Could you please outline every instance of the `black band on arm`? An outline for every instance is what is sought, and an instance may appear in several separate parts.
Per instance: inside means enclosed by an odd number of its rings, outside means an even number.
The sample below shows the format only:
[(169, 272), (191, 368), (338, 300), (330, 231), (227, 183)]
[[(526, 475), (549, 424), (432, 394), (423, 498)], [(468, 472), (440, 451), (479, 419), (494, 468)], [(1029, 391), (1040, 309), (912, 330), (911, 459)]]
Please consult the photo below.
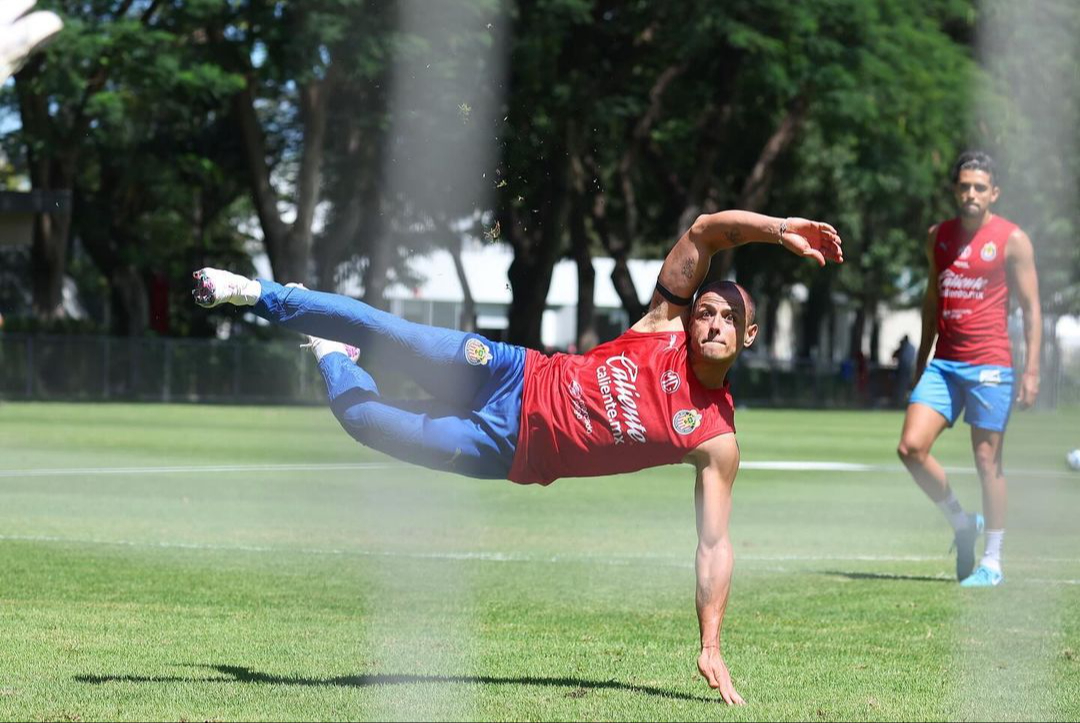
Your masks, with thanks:
[(690, 306), (693, 302), (693, 298), (678, 296), (668, 289), (657, 279), (656, 286), (656, 291), (670, 303), (679, 306)]

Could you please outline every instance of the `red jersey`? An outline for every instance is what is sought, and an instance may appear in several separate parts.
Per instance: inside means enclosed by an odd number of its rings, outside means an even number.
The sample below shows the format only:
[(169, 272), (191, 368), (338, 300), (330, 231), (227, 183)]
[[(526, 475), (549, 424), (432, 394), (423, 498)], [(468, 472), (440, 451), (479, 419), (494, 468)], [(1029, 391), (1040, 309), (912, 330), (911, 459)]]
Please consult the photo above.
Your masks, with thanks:
[(640, 333), (633, 330), (582, 355), (557, 354), (549, 358), (531, 349), (527, 352), (519, 436), (509, 480), (524, 484), (548, 484), (559, 477), (608, 475), (681, 462), (687, 453), (710, 438), (735, 431), (733, 403), (727, 383), (720, 389), (705, 389), (690, 368), (685, 332)]
[(1007, 324), (1009, 294), (1006, 269), (1006, 250), (1008, 238), (1018, 226), (995, 214), (969, 238), (958, 218), (940, 223), (935, 239), (934, 256), (938, 272), (937, 280), (939, 297), (937, 323), (938, 337), (935, 358), (979, 365), (985, 364), (1012, 367), (1012, 356)]

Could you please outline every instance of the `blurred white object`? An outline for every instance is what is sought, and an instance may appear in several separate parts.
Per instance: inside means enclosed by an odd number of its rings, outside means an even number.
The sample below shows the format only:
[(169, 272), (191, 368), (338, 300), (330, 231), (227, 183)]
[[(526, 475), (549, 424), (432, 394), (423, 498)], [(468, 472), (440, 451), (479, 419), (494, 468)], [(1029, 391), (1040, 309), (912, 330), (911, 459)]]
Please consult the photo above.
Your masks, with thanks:
[(1080, 449), (1074, 449), (1066, 455), (1066, 461), (1071, 470), (1080, 471)]
[(62, 29), (62, 22), (56, 14), (49, 11), (30, 12), (37, 0), (0, 0), (0, 85), (4, 82), (21, 67), (22, 63), (36, 50), (42, 47)]

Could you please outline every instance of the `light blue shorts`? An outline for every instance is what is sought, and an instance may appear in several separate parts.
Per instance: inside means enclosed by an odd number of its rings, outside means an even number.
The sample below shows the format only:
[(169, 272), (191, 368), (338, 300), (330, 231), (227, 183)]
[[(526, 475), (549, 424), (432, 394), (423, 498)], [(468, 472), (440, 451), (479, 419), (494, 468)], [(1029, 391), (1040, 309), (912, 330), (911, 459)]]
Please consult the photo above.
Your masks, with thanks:
[(909, 399), (909, 403), (918, 403), (928, 406), (941, 414), (952, 427), (962, 410), (966, 409), (964, 421), (971, 426), (997, 432), (1004, 432), (1008, 422), (1012, 406), (1014, 377), (1012, 368), (995, 365), (976, 365), (955, 361), (934, 359), (928, 365)]

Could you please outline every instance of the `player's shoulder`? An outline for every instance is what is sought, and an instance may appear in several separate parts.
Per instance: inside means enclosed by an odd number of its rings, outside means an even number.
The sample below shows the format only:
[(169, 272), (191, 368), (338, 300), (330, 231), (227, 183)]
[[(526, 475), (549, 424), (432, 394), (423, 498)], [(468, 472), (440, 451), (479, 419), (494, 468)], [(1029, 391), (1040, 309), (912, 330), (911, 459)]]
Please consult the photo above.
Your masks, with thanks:
[(689, 318), (689, 309), (680, 311), (678, 315), (672, 315), (672, 310), (668, 309), (665, 303), (652, 308), (636, 322), (631, 326), (628, 332), (643, 333), (661, 333), (682, 332), (686, 331)]
[(958, 221), (956, 218), (949, 218), (935, 223), (930, 226), (927, 232), (927, 242), (933, 244), (941, 234), (948, 234)]
[(926, 236), (924, 240), (925, 246), (928, 250), (932, 250), (936, 244), (944, 226), (947, 222), (936, 222), (928, 228)]
[(735, 432), (729, 432), (714, 436), (702, 442), (690, 452), (686, 460), (701, 467), (711, 467), (734, 473), (738, 469), (740, 458), (740, 452)]
[(1033, 245), (1031, 239), (1023, 229), (1019, 226), (1010, 222), (1011, 227), (1006, 238), (1006, 256), (1012, 256), (1018, 254), (1028, 254), (1033, 252)]

